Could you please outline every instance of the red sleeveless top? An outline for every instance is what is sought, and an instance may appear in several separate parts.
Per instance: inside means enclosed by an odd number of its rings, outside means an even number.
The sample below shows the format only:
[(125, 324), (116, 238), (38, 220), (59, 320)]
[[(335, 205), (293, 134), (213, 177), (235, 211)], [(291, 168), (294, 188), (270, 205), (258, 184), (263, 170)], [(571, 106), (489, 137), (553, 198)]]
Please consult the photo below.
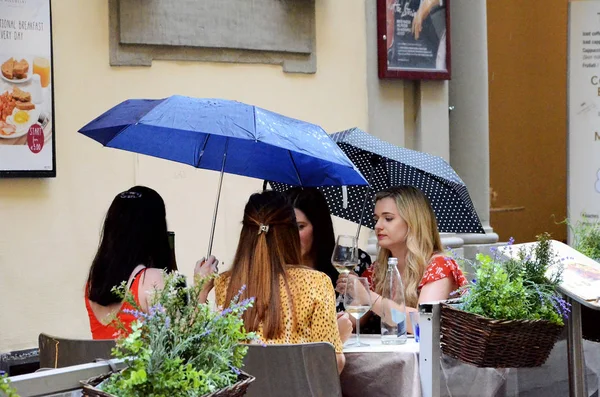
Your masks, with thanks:
[[(85, 303), (88, 314), (92, 336), (93, 340), (102, 339), (116, 339), (119, 335), (119, 331), (114, 321), (107, 325), (101, 323), (96, 317), (92, 309), (86, 291)], [(123, 310), (135, 310), (129, 303), (124, 302), (121, 306), (116, 316), (125, 327), (128, 335), (131, 331), (131, 324), (137, 319), (132, 313), (124, 313)], [(138, 307), (140, 304), (138, 293), (139, 285), (141, 277), (145, 272), (147, 268), (143, 268), (135, 277), (129, 289), (131, 292)]]

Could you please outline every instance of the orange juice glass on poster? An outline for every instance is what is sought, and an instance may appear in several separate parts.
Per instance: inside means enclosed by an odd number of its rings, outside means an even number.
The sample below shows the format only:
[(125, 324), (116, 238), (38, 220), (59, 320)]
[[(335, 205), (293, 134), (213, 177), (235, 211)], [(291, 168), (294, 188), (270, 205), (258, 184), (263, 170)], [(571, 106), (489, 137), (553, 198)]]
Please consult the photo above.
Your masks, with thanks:
[(35, 57), (33, 61), (33, 73), (40, 76), (41, 87), (46, 88), (50, 83), (50, 63), (47, 58), (39, 57)]

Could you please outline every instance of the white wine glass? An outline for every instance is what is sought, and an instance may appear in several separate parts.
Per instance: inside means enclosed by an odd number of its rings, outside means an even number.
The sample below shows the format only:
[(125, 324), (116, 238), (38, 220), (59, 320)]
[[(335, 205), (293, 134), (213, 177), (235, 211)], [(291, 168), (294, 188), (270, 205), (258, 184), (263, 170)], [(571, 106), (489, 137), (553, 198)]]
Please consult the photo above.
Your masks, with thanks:
[[(331, 260), (333, 265), (340, 274), (347, 274), (357, 266), (359, 261), (357, 241), (355, 236), (345, 235), (339, 235), (336, 240), (336, 243), (333, 251)], [(343, 302), (344, 293), (339, 293), (336, 303), (336, 306)]]
[(361, 343), (360, 338), (360, 318), (370, 310), (372, 305), (368, 279), (364, 277), (348, 277), (344, 299), (345, 311), (356, 319), (356, 343), (350, 344), (352, 346), (370, 346), (366, 343)]
[(332, 256), (332, 263), (333, 265), (339, 273), (348, 273), (357, 266), (359, 262), (357, 241), (355, 236), (343, 235), (339, 235), (337, 239)]

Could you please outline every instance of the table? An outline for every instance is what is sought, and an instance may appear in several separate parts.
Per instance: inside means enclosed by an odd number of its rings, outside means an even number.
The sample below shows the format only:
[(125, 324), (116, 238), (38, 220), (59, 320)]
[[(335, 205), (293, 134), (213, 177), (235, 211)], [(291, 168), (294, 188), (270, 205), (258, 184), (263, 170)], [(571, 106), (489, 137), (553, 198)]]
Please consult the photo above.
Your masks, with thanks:
[[(413, 338), (409, 338), (404, 345), (383, 345), (379, 335), (361, 335), (361, 341), (371, 345), (367, 347), (359, 347), (345, 346), (344, 351), (346, 358), (346, 365), (340, 377), (344, 397), (355, 397), (374, 396), (383, 397), (388, 396), (421, 397), (421, 390), (419, 370), (419, 344), (415, 342)], [(352, 337), (348, 343), (352, 343), (356, 338)]]
[[(437, 371), (437, 386), (431, 390), (436, 397), (565, 397), (569, 395), (568, 357), (567, 339), (561, 339), (557, 343), (548, 360), (543, 366), (535, 368), (507, 369), (477, 368), (445, 356), (438, 360)], [(346, 366), (341, 375), (342, 391), (345, 397), (364, 396), (402, 396), (417, 397), (425, 396), (427, 384), (421, 384), (424, 377), (419, 348), (425, 348), (410, 338), (405, 345), (382, 345), (378, 335), (361, 335), (361, 340), (371, 345), (367, 347), (345, 346)], [(600, 389), (600, 343), (584, 341), (582, 345), (586, 358), (584, 371), (588, 392), (585, 396), (598, 396)], [(355, 341), (353, 337), (349, 342)]]

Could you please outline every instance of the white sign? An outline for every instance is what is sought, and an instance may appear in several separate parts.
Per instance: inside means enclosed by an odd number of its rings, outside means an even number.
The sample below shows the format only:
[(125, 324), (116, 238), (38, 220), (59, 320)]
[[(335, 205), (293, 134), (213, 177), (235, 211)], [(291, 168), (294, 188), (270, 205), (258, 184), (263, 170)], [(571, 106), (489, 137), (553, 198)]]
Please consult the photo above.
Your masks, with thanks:
[(596, 0), (570, 1), (569, 6), (569, 33), (568, 94), (569, 119), (568, 134), (568, 215), (572, 222), (579, 220), (594, 222), (600, 220), (600, 1)]
[(54, 115), (52, 67), (52, 48), (50, 6), (50, 0), (0, 0), (0, 176), (55, 176), (54, 139)]

